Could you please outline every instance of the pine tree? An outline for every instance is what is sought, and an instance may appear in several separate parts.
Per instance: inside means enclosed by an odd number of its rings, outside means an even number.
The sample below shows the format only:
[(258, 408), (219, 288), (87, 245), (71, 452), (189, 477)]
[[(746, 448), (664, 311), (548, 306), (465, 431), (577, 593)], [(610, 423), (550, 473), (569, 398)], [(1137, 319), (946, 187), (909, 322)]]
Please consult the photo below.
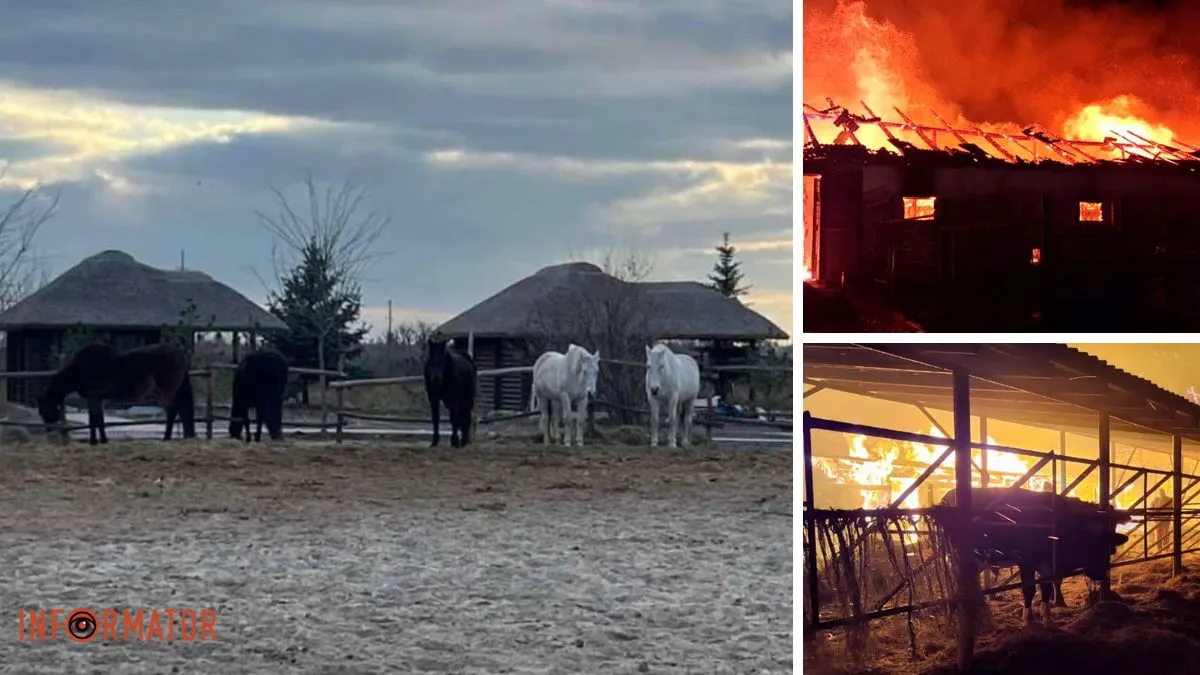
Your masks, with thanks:
[(710, 283), (707, 285), (727, 297), (736, 298), (749, 294), (750, 286), (741, 286), (744, 276), (740, 269), (740, 261), (735, 260), (736, 249), (730, 242), (730, 233), (723, 233), (723, 244), (714, 247), (719, 257), (713, 267), (713, 271), (708, 277)]
[(301, 250), (299, 265), (281, 280), (281, 291), (271, 293), (268, 300), (268, 310), (287, 324), (291, 330), (271, 336), (270, 343), (295, 365), (314, 368), (338, 362), (338, 355), (344, 352), (349, 360), (361, 352), (361, 344), (370, 328), (366, 326), (352, 327), (359, 319), (361, 312), (361, 289), (345, 278), (346, 272), (340, 269), (314, 240)]

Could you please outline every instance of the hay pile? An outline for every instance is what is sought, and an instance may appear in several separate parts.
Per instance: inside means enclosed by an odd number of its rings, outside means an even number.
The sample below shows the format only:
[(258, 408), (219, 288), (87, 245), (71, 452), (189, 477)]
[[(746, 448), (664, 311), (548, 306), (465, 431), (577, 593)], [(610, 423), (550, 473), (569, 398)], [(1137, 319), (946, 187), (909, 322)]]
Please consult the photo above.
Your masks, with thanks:
[[(1055, 625), (1026, 627), (1020, 617), (1020, 591), (1010, 591), (989, 602), (992, 629), (978, 637), (972, 674), (987, 675), (1018, 673), (1025, 675), (1059, 675), (1070, 671), (1098, 675), (1130, 675), (1143, 672), (1167, 675), (1197, 672), (1196, 654), (1200, 654), (1200, 573), (1187, 573), (1172, 579), (1169, 561), (1157, 561), (1114, 570), (1112, 577), (1116, 599), (1086, 608), (1087, 584), (1076, 578), (1064, 583), (1064, 595), (1071, 607), (1055, 610)], [(951, 675), (957, 672), (955, 647), (951, 631), (923, 644), (919, 660), (912, 660), (905, 649), (902, 627), (894, 619), (872, 623), (872, 641), (877, 646), (875, 658), (860, 665), (840, 663), (828, 656), (809, 658), (806, 651), (806, 672), (834, 675), (894, 675), (913, 673), (925, 675)], [(827, 643), (836, 643), (837, 636), (816, 637)], [(1184, 561), (1200, 570), (1200, 558)]]

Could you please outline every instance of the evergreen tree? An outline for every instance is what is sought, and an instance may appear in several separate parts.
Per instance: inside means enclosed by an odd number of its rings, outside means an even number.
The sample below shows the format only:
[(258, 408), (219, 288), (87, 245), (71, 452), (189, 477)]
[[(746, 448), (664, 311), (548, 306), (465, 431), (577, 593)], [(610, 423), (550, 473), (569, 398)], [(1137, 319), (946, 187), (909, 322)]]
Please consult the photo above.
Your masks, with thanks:
[(723, 233), (723, 244), (714, 247), (719, 257), (713, 267), (713, 271), (708, 277), (710, 283), (706, 284), (726, 297), (735, 298), (749, 294), (750, 287), (741, 285), (745, 275), (740, 271), (740, 261), (735, 260), (736, 249), (730, 242), (730, 233)]
[[(268, 340), (296, 366), (317, 368), (323, 365), (328, 369), (338, 362), (338, 355), (344, 352), (349, 360), (361, 352), (361, 344), (370, 328), (365, 326), (354, 327), (361, 315), (361, 289), (347, 277), (348, 271), (339, 267), (328, 252), (314, 239), (301, 249), (299, 264), (281, 280), (281, 290), (269, 294), (267, 309), (290, 327), (288, 332), (275, 334)], [(324, 350), (324, 360), (319, 354)]]

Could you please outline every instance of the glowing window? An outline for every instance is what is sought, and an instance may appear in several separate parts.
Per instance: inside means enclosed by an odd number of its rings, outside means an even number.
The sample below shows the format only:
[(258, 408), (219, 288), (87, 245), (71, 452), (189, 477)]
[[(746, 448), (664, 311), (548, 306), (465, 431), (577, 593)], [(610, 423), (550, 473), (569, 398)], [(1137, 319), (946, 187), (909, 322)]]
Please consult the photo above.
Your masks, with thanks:
[(1039, 265), (1041, 260), (1041, 248), (1033, 248), (1031, 254), (1030, 265)]
[(904, 219), (925, 219), (934, 217), (936, 209), (936, 197), (903, 197)]
[(1081, 201), (1079, 204), (1079, 222), (1104, 222), (1104, 211), (1102, 202), (1091, 202)]

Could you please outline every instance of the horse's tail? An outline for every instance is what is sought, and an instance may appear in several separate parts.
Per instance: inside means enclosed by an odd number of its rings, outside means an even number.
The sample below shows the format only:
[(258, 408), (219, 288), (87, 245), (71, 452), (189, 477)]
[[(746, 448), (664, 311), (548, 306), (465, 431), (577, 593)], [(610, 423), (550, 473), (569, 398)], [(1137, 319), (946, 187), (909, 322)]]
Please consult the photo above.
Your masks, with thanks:
[(173, 400), (176, 411), (180, 417), (183, 430), (184, 438), (195, 438), (195, 405), (194, 394), (189, 375), (185, 372), (184, 376)]
[(531, 377), (530, 394), (530, 405), (529, 412), (537, 412), (540, 407), (536, 383)]

